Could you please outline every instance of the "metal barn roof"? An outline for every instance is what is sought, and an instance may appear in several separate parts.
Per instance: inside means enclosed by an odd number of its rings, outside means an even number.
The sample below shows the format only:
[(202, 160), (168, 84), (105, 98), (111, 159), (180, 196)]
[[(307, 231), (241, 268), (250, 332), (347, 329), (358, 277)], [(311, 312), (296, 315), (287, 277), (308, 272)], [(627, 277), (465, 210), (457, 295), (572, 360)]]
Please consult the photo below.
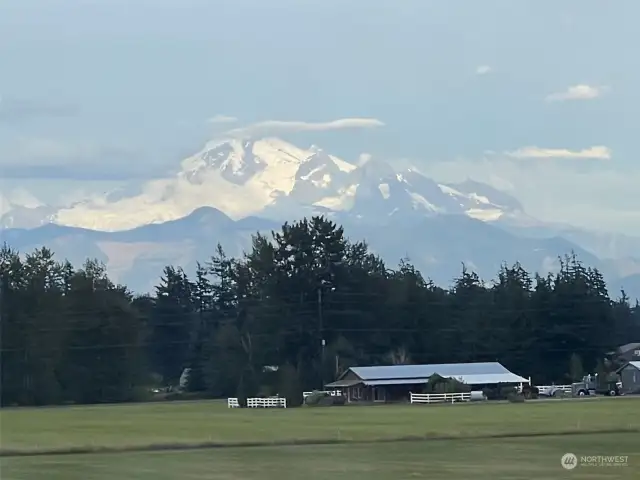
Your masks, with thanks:
[(618, 373), (630, 366), (631, 366), (636, 369), (640, 370), (640, 361), (630, 361), (619, 368), (615, 371)]
[(528, 380), (511, 372), (497, 362), (483, 362), (479, 363), (436, 364), (420, 365), (401, 365), (385, 366), (353, 367), (349, 370), (363, 380), (366, 385), (374, 385), (412, 383), (425, 383), (432, 375), (437, 374), (446, 378), (454, 378), (460, 381), (471, 385), (503, 383), (527, 383)]
[(623, 353), (634, 350), (639, 349), (640, 349), (640, 342), (633, 342), (620, 346), (617, 350)]
[(640, 349), (640, 342), (632, 342), (624, 345), (619, 346), (616, 350), (609, 352), (608, 353), (609, 355), (624, 354)]
[(428, 383), (429, 379), (427, 378), (417, 378), (413, 379), (396, 379), (376, 380), (360, 382), (367, 386), (390, 385), (405, 385), (424, 384)]

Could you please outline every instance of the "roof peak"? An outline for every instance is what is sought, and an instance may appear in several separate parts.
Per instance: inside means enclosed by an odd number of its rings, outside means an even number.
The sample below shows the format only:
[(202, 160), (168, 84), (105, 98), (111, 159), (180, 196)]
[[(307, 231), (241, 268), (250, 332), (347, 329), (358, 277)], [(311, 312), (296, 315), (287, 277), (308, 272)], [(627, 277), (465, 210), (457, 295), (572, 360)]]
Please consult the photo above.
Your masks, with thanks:
[(435, 374), (445, 377), (457, 377), (462, 375), (481, 374), (496, 374), (511, 373), (503, 365), (498, 362), (469, 362), (467, 363), (422, 364), (383, 365), (379, 366), (372, 366), (352, 367), (347, 371), (351, 371), (357, 376), (363, 380), (375, 380), (395, 378), (395, 379), (404, 378), (422, 378), (429, 377)]

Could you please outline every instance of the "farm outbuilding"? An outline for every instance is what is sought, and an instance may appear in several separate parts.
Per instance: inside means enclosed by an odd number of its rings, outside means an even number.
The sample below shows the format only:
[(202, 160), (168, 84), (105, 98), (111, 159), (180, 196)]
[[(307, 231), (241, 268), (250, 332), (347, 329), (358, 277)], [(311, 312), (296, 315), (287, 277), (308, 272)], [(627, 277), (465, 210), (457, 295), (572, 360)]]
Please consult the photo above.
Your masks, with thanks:
[(608, 352), (608, 356), (618, 359), (620, 361), (627, 362), (640, 361), (640, 342), (632, 342), (618, 347), (615, 351)]
[(528, 379), (511, 372), (498, 362), (484, 362), (476, 363), (375, 366), (352, 367), (343, 373), (336, 381), (326, 385), (324, 388), (341, 390), (349, 402), (360, 401), (369, 401), (380, 402), (405, 399), (409, 396), (409, 392), (418, 393), (429, 381), (430, 377), (437, 375), (441, 377), (454, 379), (470, 386), (477, 390), (487, 387), (499, 385), (509, 386), (529, 383)]
[(640, 361), (631, 361), (616, 371), (620, 377), (620, 380), (622, 384), (622, 393), (630, 394), (631, 393), (640, 393)]

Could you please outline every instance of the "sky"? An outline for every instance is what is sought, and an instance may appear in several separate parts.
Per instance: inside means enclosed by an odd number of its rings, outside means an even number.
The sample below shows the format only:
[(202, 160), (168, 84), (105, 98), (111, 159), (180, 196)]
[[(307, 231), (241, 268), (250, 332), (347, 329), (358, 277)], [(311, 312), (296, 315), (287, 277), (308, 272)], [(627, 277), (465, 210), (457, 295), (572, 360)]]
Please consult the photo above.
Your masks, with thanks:
[(417, 0), (122, 0), (3, 0), (0, 4), (0, 194), (14, 200), (60, 204), (170, 174), (183, 158), (199, 150), (207, 140), (226, 130), (250, 128), (288, 138), (303, 147), (314, 143), (349, 161), (367, 153), (399, 165), (410, 164), (444, 182), (473, 178), (502, 188), (520, 198), (528, 213), (545, 220), (640, 235), (640, 170), (636, 142), (640, 128), (640, 62), (635, 61), (640, 35), (635, 21), (640, 15), (640, 1), (603, 2), (598, 0), (463, 0), (452, 2)]

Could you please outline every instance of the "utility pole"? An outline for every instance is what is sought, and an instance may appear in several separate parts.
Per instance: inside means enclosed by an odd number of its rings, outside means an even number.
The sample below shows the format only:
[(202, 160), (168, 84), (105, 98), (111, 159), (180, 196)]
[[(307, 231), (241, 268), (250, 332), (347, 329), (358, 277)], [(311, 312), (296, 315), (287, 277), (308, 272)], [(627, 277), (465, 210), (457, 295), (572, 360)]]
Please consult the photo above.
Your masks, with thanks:
[(322, 285), (317, 288), (318, 317), (318, 328), (320, 340), (321, 354), (320, 361), (321, 386), (320, 390), (324, 390), (324, 372), (325, 350), (325, 341), (323, 333), (324, 332), (323, 323), (322, 298)]
[(329, 292), (335, 291), (333, 284), (333, 277), (332, 266), (340, 265), (343, 262), (330, 262), (330, 259), (326, 253), (321, 259), (321, 271), (318, 277), (319, 284), (317, 289), (318, 327), (321, 352), (320, 353), (320, 359), (321, 363), (320, 368), (320, 375), (322, 383), (321, 390), (324, 390), (325, 373), (324, 369), (325, 365), (325, 351), (326, 341), (324, 337), (323, 306), (323, 290), (326, 286)]

